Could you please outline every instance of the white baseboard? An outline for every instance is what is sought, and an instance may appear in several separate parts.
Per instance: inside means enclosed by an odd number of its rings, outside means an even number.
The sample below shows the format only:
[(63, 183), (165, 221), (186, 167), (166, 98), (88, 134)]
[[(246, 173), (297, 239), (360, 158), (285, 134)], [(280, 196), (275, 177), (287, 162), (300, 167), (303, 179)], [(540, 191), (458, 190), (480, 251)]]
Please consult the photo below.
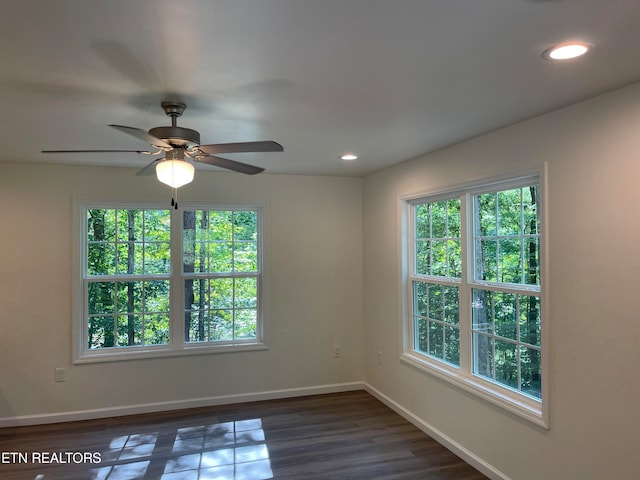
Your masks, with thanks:
[(347, 383), (260, 392), (193, 399), (151, 403), (67, 412), (18, 416), (0, 418), (0, 428), (18, 426), (36, 425), (112, 417), (128, 415), (211, 406), (304, 396), (360, 390), (364, 390), (366, 385), (362, 382)]
[(432, 438), (492, 480), (511, 480), (509, 477), (452, 439), (442, 432), (420, 418), (370, 385), (366, 383), (364, 385), (365, 390), (424, 432)]

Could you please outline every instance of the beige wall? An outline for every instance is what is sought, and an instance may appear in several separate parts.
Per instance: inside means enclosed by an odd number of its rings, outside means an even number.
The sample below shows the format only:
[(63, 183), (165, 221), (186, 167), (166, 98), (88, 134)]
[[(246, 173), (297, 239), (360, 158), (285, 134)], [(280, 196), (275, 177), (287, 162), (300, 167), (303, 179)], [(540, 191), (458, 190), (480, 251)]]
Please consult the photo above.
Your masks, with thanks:
[[(640, 85), (635, 85), (529, 121), (482, 136), (371, 175), (364, 180), (365, 369), (369, 384), (479, 458), (513, 480), (636, 478), (637, 435), (640, 430), (640, 384), (638, 380), (640, 327), (640, 188)], [(550, 431), (538, 428), (397, 360), (401, 347), (399, 276), (398, 196), (431, 189), (435, 190), (477, 179), (538, 167), (548, 161), (549, 317), (545, 319), (549, 334), (549, 383)], [(382, 366), (376, 363), (377, 350), (384, 352)]]
[[(136, 405), (327, 386), (363, 380), (362, 359), (362, 179), (348, 178), (265, 175), (250, 177), (236, 174), (198, 171), (194, 183), (179, 190), (180, 200), (241, 203), (260, 202), (266, 204), (266, 268), (269, 351), (204, 355), (80, 365), (71, 365), (72, 197), (156, 199), (169, 203), (171, 193), (153, 178), (136, 177), (132, 169), (6, 164), (0, 164), (0, 224), (2, 229), (0, 255), (0, 419), (31, 415), (42, 415)], [(67, 382), (54, 383), (54, 367), (67, 368)], [(342, 359), (331, 358), (333, 344), (342, 345)]]

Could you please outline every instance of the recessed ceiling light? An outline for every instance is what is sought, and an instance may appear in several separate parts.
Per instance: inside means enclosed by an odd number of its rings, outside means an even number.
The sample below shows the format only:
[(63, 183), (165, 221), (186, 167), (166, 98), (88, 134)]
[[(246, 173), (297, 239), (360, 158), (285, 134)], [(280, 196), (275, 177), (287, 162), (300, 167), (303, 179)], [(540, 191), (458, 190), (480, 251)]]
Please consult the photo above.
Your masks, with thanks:
[(578, 57), (588, 52), (593, 47), (589, 44), (580, 42), (575, 42), (573, 43), (567, 43), (555, 46), (548, 49), (543, 52), (543, 57), (549, 60), (566, 60)]
[(359, 157), (358, 156), (352, 153), (345, 153), (347, 154), (343, 154), (340, 158), (347, 161), (355, 160)]

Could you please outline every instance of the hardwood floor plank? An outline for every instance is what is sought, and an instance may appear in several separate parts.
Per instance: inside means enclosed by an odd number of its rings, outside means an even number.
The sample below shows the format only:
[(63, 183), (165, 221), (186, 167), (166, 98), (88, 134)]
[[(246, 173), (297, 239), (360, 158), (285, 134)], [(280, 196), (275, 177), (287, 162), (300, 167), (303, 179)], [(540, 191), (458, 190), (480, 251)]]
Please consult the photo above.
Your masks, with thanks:
[[(0, 478), (9, 480), (187, 480), (227, 479), (264, 480), (380, 479), (389, 480), (478, 480), (487, 478), (364, 391), (230, 405), (48, 425), (0, 429), (0, 452), (15, 452), (30, 457), (28, 462), (0, 462)], [(41, 455), (68, 454), (75, 452), (68, 463), (41, 463)], [(99, 455), (100, 463), (74, 463), (83, 455)]]

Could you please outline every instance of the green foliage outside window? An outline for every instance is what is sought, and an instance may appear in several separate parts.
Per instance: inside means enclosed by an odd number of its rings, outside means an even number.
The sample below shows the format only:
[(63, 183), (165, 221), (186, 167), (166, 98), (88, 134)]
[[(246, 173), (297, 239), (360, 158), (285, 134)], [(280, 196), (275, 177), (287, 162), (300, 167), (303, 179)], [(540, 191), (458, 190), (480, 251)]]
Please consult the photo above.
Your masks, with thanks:
[[(474, 373), (511, 388), (541, 399), (541, 336), (540, 298), (538, 292), (528, 295), (477, 288), (473, 289), (472, 310)], [(523, 187), (474, 196), (475, 279), (496, 284), (511, 284), (523, 287), (540, 287), (539, 235), (540, 231), (538, 185)]]
[[(87, 325), (88, 349), (129, 346), (166, 344), (169, 340), (169, 280), (153, 280), (156, 275), (166, 275), (170, 273), (170, 226), (169, 211), (161, 210), (89, 209), (87, 213)], [(127, 278), (135, 275), (145, 276), (147, 278)]]
[(198, 210), (184, 211), (181, 225), (183, 241), (182, 259), (183, 280), (173, 279), (171, 265), (171, 214), (170, 210), (93, 208), (86, 210), (86, 255), (85, 264), (87, 347), (93, 349), (169, 344), (171, 335), (170, 291), (181, 281), (184, 294), (184, 336), (186, 342), (225, 342), (257, 338), (259, 273), (259, 219), (257, 210)]
[(183, 216), (183, 269), (187, 277), (185, 291), (185, 340), (191, 342), (226, 341), (257, 338), (257, 311), (259, 258), (258, 253), (258, 212), (249, 210), (217, 211), (194, 211), (184, 211)]
[[(460, 366), (460, 286), (474, 284), (467, 293), (471, 298), (471, 306), (470, 333), (473, 374), (538, 399), (542, 397), (541, 384), (540, 240), (539, 185), (523, 186), (474, 195), (466, 194), (452, 199), (415, 203), (413, 207), (413, 243), (412, 288), (413, 350), (456, 367)], [(463, 279), (461, 206), (470, 205), (467, 229), (472, 256), (468, 271)]]

